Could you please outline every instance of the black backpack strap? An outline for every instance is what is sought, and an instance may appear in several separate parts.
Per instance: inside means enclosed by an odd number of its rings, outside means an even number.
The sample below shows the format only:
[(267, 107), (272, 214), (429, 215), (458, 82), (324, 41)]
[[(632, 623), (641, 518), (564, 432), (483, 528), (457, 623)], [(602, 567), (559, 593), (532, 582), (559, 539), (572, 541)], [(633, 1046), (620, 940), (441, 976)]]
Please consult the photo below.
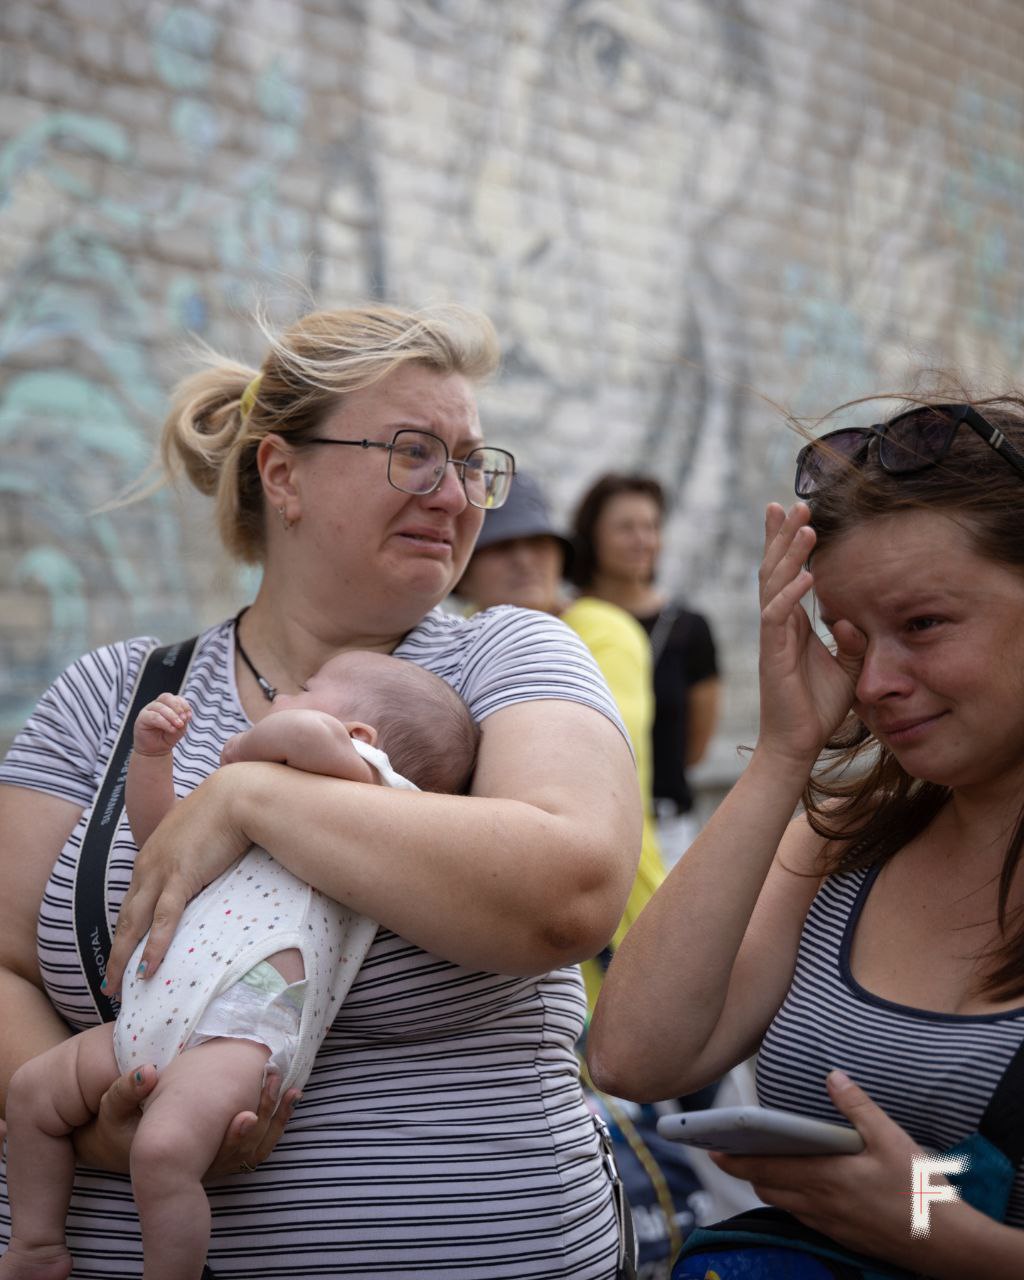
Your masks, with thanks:
[(1024, 1041), (1022, 1041), (1002, 1076), (991, 1097), (978, 1125), (978, 1132), (1008, 1157), (1015, 1169), (1024, 1157)]
[(106, 900), (107, 870), (114, 833), (124, 804), (124, 791), (135, 719), (142, 708), (163, 692), (177, 692), (183, 685), (197, 639), (193, 637), (177, 644), (153, 648), (147, 656), (138, 676), (132, 698), (113, 749), (82, 840), (74, 887), (74, 928), (80, 959), (96, 1009), (103, 1022), (113, 1021), (118, 1010), (101, 988), (111, 944), (111, 933)]

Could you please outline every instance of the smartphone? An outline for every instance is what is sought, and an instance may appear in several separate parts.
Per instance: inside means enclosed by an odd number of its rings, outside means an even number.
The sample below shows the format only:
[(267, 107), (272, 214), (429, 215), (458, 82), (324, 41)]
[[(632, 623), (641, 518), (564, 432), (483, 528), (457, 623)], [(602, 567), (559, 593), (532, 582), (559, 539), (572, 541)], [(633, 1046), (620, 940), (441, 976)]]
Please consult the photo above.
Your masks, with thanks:
[(740, 1155), (822, 1155), (855, 1153), (863, 1149), (863, 1141), (855, 1129), (809, 1118), (789, 1112), (753, 1106), (738, 1106), (663, 1115), (657, 1121), (658, 1134), (668, 1139), (693, 1146)]

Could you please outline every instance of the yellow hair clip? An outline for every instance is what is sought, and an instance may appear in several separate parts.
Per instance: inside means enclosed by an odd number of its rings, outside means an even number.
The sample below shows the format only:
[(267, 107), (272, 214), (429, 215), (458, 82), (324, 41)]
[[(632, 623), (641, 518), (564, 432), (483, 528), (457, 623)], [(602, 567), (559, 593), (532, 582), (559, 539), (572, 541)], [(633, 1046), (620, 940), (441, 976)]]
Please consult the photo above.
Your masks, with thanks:
[(255, 405), (263, 378), (262, 372), (256, 375), (247, 385), (240, 399), (240, 412), (243, 420), (248, 419)]

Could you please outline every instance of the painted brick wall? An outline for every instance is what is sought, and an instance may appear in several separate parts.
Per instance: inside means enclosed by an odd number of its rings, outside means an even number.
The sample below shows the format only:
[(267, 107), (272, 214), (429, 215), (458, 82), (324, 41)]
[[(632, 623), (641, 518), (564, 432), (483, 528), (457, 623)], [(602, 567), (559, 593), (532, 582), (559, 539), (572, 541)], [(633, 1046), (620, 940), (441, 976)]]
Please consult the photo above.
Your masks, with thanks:
[(184, 369), (188, 333), (241, 356), (260, 356), (248, 315), (258, 299), (282, 322), (313, 301), (336, 304), (372, 295), (419, 303), (454, 297), (487, 309), (504, 337), (505, 374), (483, 397), (488, 433), (545, 476), (560, 513), (595, 474), (612, 465), (655, 468), (676, 495), (664, 575), (713, 617), (727, 673), (727, 710), (707, 778), (735, 770), (734, 742), (753, 738), (754, 578), (763, 502), (788, 496), (796, 440), (772, 402), (808, 416), (878, 388), (904, 388), (921, 367), (952, 366), (989, 386), (1002, 387), (1024, 364), (1024, 87), (1024, 7), (1014, 0), (288, 0), (4, 0), (0, 27), (0, 737), (12, 732), (48, 678), (79, 651), (116, 636), (150, 631), (172, 638), (237, 606), (253, 586), (218, 557), (203, 507), (165, 492), (134, 508), (93, 515), (149, 458), (169, 383)]

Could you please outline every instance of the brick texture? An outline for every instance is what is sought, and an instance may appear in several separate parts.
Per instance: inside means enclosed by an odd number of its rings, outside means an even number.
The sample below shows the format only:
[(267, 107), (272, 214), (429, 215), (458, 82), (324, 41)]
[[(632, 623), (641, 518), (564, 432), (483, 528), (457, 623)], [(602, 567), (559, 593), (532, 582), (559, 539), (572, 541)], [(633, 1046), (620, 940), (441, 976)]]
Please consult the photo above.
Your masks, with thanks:
[(136, 508), (90, 514), (135, 475), (153, 447), (168, 384), (183, 370), (189, 332), (233, 354), (259, 358), (249, 312), (260, 298), (284, 321), (314, 298), (329, 305), (375, 295), (416, 303), (456, 297), (491, 313), (507, 351), (504, 375), (482, 398), (488, 434), (544, 475), (560, 514), (595, 475), (610, 466), (655, 469), (675, 496), (663, 574), (713, 617), (726, 670), (726, 717), (703, 776), (709, 789), (738, 769), (733, 743), (754, 737), (755, 571), (764, 501), (788, 496), (797, 438), (775, 405), (812, 419), (840, 400), (912, 384), (922, 368), (954, 368), (976, 385), (998, 389), (1024, 364), (1024, 87), (1024, 6), (1013, 0), (628, 0), (616, 5), (560, 0), (489, 4), (476, 0), (277, 0), (238, 6), (119, 0), (5, 0), (0, 19), (0, 433), (0, 736), (10, 736), (47, 679), (80, 650), (125, 633), (181, 634), (238, 606), (253, 581), (219, 559), (207, 511), (198, 500), (164, 493)]

